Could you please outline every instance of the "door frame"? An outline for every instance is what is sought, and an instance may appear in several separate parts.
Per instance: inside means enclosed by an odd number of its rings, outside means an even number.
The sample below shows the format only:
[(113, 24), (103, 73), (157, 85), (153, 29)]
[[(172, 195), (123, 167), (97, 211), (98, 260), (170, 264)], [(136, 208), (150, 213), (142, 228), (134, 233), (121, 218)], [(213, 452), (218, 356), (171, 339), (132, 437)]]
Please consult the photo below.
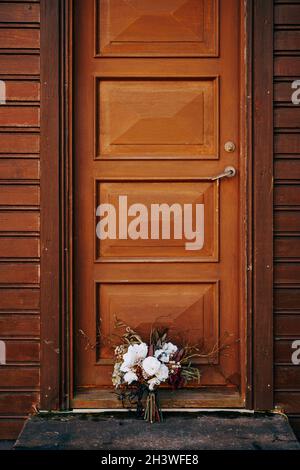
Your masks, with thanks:
[[(72, 43), (72, 0), (41, 0), (41, 179), (41, 279), (40, 283), (41, 335), (41, 385), (40, 408), (44, 410), (66, 410), (70, 408), (72, 376), (72, 338), (70, 334), (72, 323), (72, 239), (69, 235), (72, 224)], [(246, 121), (241, 127), (246, 144), (246, 182), (245, 195), (247, 203), (245, 208), (247, 244), (246, 309), (246, 408), (269, 410), (273, 408), (273, 195), (271, 190), (273, 183), (273, 0), (240, 0), (246, 12), (241, 60), (246, 53), (245, 96)]]

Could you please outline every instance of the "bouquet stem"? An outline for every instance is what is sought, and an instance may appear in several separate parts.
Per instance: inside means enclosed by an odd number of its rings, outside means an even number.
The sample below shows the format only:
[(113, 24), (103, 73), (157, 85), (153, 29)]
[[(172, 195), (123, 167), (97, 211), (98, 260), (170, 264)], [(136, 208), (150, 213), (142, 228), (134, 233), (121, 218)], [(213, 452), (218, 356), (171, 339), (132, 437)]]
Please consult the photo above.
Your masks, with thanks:
[(162, 413), (160, 407), (157, 392), (155, 391), (149, 391), (147, 396), (145, 410), (144, 416), (144, 420), (145, 420), (151, 423), (155, 422), (159, 422), (163, 421)]

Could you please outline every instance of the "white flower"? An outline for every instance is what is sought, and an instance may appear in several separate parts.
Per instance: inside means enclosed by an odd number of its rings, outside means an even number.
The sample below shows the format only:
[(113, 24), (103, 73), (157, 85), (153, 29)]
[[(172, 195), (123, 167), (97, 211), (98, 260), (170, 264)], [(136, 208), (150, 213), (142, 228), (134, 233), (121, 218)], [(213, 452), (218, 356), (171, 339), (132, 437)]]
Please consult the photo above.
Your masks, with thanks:
[(165, 350), (167, 354), (171, 355), (176, 353), (178, 349), (178, 347), (172, 343), (170, 342), (163, 344), (163, 349)]
[(149, 390), (153, 390), (155, 386), (160, 384), (160, 382), (157, 377), (155, 377), (148, 380), (148, 382)]
[(142, 361), (147, 355), (148, 350), (148, 346), (144, 343), (140, 343), (142, 344), (134, 344), (129, 346), (127, 351), (123, 356), (123, 362), (121, 366), (121, 371), (126, 372), (127, 372), (135, 365), (140, 361)]
[(175, 354), (178, 349), (176, 345), (175, 345), (170, 342), (167, 343), (163, 343), (165, 344), (161, 347), (163, 348), (156, 351), (155, 352), (155, 357), (159, 359), (161, 362), (165, 362), (165, 363), (169, 362), (170, 358), (171, 355)]
[(152, 356), (149, 356), (143, 360), (142, 366), (145, 372), (150, 376), (156, 375), (156, 374), (160, 368), (161, 364), (159, 360)]
[(169, 374), (169, 370), (167, 366), (165, 364), (161, 364), (161, 365), (157, 373), (156, 372), (156, 377), (162, 382), (168, 379)]
[(128, 382), (126, 383), (130, 384), (134, 381), (137, 381), (138, 379), (137, 375), (134, 372), (130, 371), (126, 373), (123, 378), (125, 382)]

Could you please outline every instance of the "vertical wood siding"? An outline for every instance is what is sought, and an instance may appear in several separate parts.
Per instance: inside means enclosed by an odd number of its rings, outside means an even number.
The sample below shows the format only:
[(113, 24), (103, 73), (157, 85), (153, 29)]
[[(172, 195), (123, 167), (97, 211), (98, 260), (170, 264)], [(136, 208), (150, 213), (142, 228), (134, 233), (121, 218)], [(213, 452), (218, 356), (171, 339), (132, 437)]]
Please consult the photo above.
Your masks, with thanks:
[(0, 367), (0, 438), (12, 439), (17, 436), (23, 424), (25, 416), (34, 409), (39, 399), (39, 325), (39, 258), (40, 254), (39, 239), (39, 163), (40, 87), (39, 79), (40, 15), (40, 6), (38, 1), (20, 2), (0, 1), (0, 79), (6, 82), (7, 103), (0, 105), (0, 339), (6, 341), (7, 351), (7, 365)]
[(291, 355), (293, 351), (291, 347), (293, 340), (300, 338), (300, 105), (293, 105), (290, 98), (294, 90), (290, 87), (294, 79), (300, 79), (300, 1), (291, 1), (275, 0), (274, 9), (274, 169), (275, 173), (274, 190), (274, 301), (274, 347), (275, 351), (274, 364), (274, 393), (275, 405), (283, 408), (290, 415), (291, 423), (300, 436), (300, 366), (291, 364)]

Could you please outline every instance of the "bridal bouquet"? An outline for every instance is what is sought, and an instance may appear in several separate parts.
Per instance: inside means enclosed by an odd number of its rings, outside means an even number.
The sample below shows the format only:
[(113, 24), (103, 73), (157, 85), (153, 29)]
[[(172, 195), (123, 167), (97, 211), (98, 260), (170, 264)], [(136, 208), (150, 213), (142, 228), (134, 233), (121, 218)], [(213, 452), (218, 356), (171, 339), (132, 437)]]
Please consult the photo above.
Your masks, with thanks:
[[(155, 329), (151, 332), (150, 339), (148, 344), (134, 331), (129, 327), (121, 322), (117, 322), (117, 327), (121, 327), (125, 329), (125, 333), (121, 336), (123, 343), (115, 347), (115, 362), (112, 377), (113, 384), (118, 391), (119, 398), (124, 402), (128, 399), (130, 404), (135, 404), (137, 409), (138, 416), (150, 422), (161, 421), (162, 417), (158, 396), (158, 389), (161, 384), (167, 384), (174, 389), (184, 386), (189, 381), (200, 381), (200, 376), (199, 369), (192, 366), (191, 359), (200, 356), (197, 348), (188, 346), (182, 347), (173, 344), (168, 338), (168, 329), (161, 330)], [(143, 398), (147, 402), (143, 405)]]

